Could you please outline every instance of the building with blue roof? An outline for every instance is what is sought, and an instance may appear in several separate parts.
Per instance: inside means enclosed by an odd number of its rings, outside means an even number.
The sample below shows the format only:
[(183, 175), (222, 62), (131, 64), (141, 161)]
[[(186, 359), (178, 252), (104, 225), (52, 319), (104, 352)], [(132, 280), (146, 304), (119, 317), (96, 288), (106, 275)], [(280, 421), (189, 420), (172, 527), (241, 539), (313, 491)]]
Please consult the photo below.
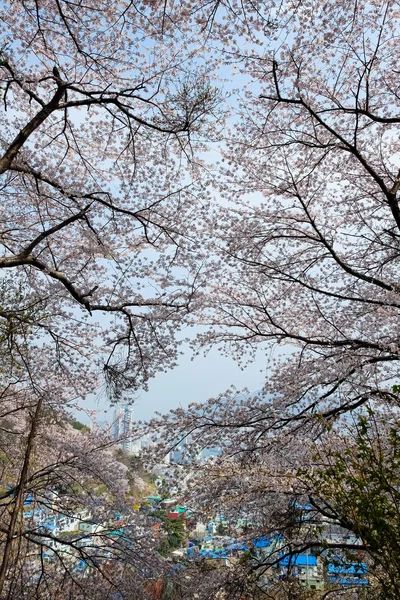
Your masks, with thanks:
[(368, 574), (368, 569), (366, 563), (356, 563), (338, 564), (330, 563), (327, 570), (329, 574), (353, 574), (351, 575)]
[(328, 576), (330, 583), (332, 583), (346, 586), (351, 585), (361, 585), (363, 586), (368, 585), (368, 568), (366, 564), (361, 562), (362, 563), (329, 563), (327, 569)]
[(296, 566), (315, 566), (318, 564), (317, 557), (312, 555), (306, 554), (298, 554), (300, 555), (286, 556), (279, 561), (279, 566), (287, 566), (291, 565)]

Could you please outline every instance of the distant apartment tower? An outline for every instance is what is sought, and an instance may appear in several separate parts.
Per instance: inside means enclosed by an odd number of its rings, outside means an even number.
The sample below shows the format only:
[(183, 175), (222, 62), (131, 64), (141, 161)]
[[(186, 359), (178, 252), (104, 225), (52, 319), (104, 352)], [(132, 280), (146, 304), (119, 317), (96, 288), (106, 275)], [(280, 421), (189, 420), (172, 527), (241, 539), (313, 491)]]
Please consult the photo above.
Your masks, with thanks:
[(134, 412), (132, 406), (128, 405), (117, 405), (114, 412), (113, 431), (113, 435), (114, 439), (119, 440), (121, 446), (126, 452), (131, 453), (133, 452), (133, 444), (131, 435), (134, 423)]

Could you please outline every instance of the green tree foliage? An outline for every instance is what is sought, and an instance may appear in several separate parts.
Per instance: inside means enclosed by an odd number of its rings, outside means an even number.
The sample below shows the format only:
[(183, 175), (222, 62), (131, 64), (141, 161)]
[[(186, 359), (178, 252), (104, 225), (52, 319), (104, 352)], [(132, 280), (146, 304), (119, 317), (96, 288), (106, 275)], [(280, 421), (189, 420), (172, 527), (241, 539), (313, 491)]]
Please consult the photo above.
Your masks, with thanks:
[[(312, 502), (326, 518), (334, 520), (359, 538), (366, 553), (369, 569), (372, 575), (370, 582), (379, 588), (378, 597), (390, 600), (400, 598), (400, 421), (396, 416), (380, 415), (369, 409), (365, 414), (357, 416), (345, 435), (336, 436), (336, 443), (326, 446), (317, 453), (315, 460), (318, 466), (307, 474), (300, 472), (300, 476), (305, 480), (312, 490), (310, 497)], [(358, 552), (352, 552), (348, 559), (357, 560)]]
[(82, 432), (83, 433), (89, 432), (90, 430), (90, 428), (82, 423), (75, 419), (72, 419), (70, 422), (71, 426), (75, 429)]
[(223, 536), (226, 535), (227, 531), (227, 527), (222, 523), (219, 523), (216, 530), (217, 535)]
[(171, 519), (164, 510), (158, 510), (153, 513), (154, 516), (160, 519), (165, 536), (160, 545), (159, 551), (163, 554), (167, 554), (173, 549), (181, 547), (186, 537), (186, 532), (183, 514), (179, 519)]
[(166, 530), (167, 534), (167, 538), (170, 548), (177, 548), (181, 546), (185, 539), (185, 526), (183, 518), (176, 519), (174, 520), (170, 518), (166, 517), (164, 522), (164, 526)]

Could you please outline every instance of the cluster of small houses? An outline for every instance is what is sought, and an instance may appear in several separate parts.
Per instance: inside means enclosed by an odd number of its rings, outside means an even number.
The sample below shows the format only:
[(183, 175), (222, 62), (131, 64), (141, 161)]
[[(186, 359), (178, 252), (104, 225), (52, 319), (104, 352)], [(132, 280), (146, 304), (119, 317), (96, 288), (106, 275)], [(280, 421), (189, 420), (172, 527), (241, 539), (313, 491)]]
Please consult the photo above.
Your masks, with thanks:
[[(168, 519), (183, 519), (186, 525), (187, 534), (186, 547), (172, 551), (171, 555), (178, 562), (183, 563), (200, 558), (212, 561), (215, 566), (232, 567), (238, 559), (246, 555), (256, 563), (268, 562), (268, 558), (274, 557), (274, 565), (263, 572), (263, 579), (266, 586), (270, 583), (290, 578), (297, 579), (301, 586), (318, 590), (324, 589), (327, 584), (342, 586), (368, 586), (368, 569), (359, 552), (359, 561), (355, 562), (344, 560), (343, 556), (328, 555), (323, 552), (315, 554), (310, 551), (290, 556), (285, 553), (285, 541), (281, 534), (272, 534), (251, 538), (252, 524), (245, 518), (238, 519), (235, 523), (229, 522), (221, 515), (205, 523), (194, 519), (194, 515), (182, 505), (183, 498), (168, 499), (164, 500), (156, 496), (149, 496), (146, 501), (155, 509), (160, 508), (165, 510)], [(353, 536), (348, 536), (340, 527), (330, 527), (327, 531), (327, 542), (346, 542), (356, 547), (357, 539)], [(229, 530), (234, 535), (220, 535), (223, 529)]]
[[(228, 521), (221, 515), (205, 523), (197, 519), (193, 513), (185, 506), (183, 497), (163, 499), (159, 496), (149, 496), (137, 508), (149, 522), (155, 537), (162, 535), (162, 521), (151, 515), (161, 510), (167, 519), (174, 520), (181, 519), (184, 525), (186, 539), (181, 548), (172, 550), (170, 558), (172, 562), (183, 566), (191, 561), (200, 559), (212, 561), (215, 567), (231, 567), (245, 555), (256, 563), (268, 562), (269, 557), (277, 557), (272, 566), (262, 572), (263, 581), (266, 586), (275, 581), (295, 578), (300, 585), (312, 589), (324, 589), (328, 583), (343, 586), (368, 585), (368, 570), (360, 555), (360, 562), (348, 562), (325, 556), (323, 552), (318, 555), (308, 552), (287, 556), (284, 551), (285, 542), (281, 535), (273, 534), (255, 537), (251, 537), (252, 525), (245, 519), (240, 519), (234, 523)], [(74, 514), (64, 515), (48, 509), (38, 508), (32, 504), (32, 499), (28, 497), (25, 503), (24, 519), (35, 526), (39, 542), (42, 535), (45, 549), (42, 556), (45, 560), (53, 561), (55, 554), (71, 559), (75, 572), (84, 574), (88, 566), (71, 547), (71, 541), (75, 547), (96, 548), (96, 553), (103, 545), (105, 552), (103, 531), (108, 540), (120, 536), (129, 537), (129, 526), (120, 515), (116, 514), (114, 523), (102, 523), (95, 520), (87, 509), (78, 511)], [(330, 541), (339, 541), (344, 532), (330, 532)], [(63, 535), (68, 543), (62, 543)], [(349, 541), (354, 545), (357, 541), (353, 539)], [(107, 559), (106, 552), (103, 559)]]
[(89, 555), (91, 548), (97, 559), (107, 559), (110, 553), (105, 542), (105, 532), (108, 546), (109, 541), (125, 534), (122, 526), (121, 515), (115, 514), (113, 522), (102, 522), (93, 518), (92, 513), (86, 508), (67, 514), (60, 512), (57, 505), (57, 492), (49, 492), (42, 501), (35, 501), (32, 496), (27, 496), (24, 503), (24, 521), (27, 528), (35, 531), (34, 538), (36, 540), (38, 552), (40, 547), (40, 559), (32, 553), (29, 565), (31, 571), (36, 575), (41, 560), (53, 563), (56, 555), (62, 558), (64, 563), (70, 565), (77, 574), (86, 572), (88, 568), (87, 562), (82, 559), (79, 550), (84, 548), (85, 554)]

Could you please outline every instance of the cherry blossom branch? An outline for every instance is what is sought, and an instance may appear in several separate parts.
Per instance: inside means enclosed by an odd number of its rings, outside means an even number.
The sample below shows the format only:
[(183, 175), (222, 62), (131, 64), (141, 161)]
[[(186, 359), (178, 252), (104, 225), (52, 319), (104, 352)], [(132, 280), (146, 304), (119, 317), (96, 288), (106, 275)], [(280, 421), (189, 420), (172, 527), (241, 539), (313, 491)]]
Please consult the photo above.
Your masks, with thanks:
[(49, 103), (44, 106), (25, 126), (18, 134), (0, 159), (0, 175), (7, 171), (20, 150), (27, 140), (54, 111), (58, 106), (60, 101), (65, 94), (66, 86), (65, 82), (59, 82), (57, 85), (57, 89)]

